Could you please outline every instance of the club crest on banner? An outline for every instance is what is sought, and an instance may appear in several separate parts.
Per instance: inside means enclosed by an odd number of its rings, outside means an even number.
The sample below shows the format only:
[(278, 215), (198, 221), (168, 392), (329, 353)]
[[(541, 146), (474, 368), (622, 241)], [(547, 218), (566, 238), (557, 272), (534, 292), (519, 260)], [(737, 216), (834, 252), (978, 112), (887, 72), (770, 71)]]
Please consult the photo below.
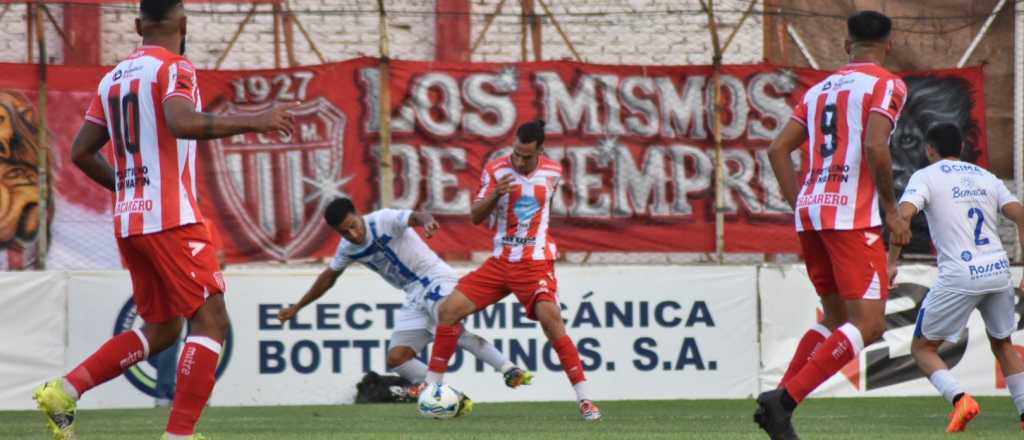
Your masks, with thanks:
[[(292, 111), (295, 121), (294, 133), (245, 134), (211, 141), (214, 171), (214, 186), (224, 203), (219, 206), (235, 218), (239, 227), (231, 232), (234, 238), (256, 246), (272, 259), (281, 260), (306, 255), (321, 242), (322, 234), (316, 233), (325, 227), (319, 217), (325, 205), (335, 198), (348, 196), (344, 187), (352, 177), (342, 175), (346, 115), (324, 97), (317, 97), (304, 103)], [(239, 104), (227, 102), (216, 112), (229, 114), (262, 111), (272, 104)]]

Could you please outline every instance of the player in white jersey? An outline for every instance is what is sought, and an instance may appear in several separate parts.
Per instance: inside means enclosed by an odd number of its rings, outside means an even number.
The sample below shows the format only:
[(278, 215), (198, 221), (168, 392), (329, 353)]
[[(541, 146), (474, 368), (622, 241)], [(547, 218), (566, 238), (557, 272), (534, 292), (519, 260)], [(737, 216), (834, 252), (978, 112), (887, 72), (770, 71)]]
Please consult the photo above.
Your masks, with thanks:
[[(427, 366), (416, 357), (433, 338), (433, 330), (436, 326), (439, 307), (457, 285), (458, 277), (454, 270), (429, 248), (412, 227), (423, 227), (425, 235), (430, 238), (440, 227), (430, 214), (407, 210), (382, 209), (360, 217), (349, 199), (340, 197), (327, 205), (324, 215), (325, 222), (343, 237), (332, 260), (298, 303), (279, 312), (279, 319), (283, 322), (290, 320), (299, 310), (315, 301), (330, 289), (348, 266), (357, 262), (376, 272), (392, 286), (405, 292), (407, 297), (398, 313), (387, 356), (386, 366), (414, 384), (421, 385), (427, 374)], [(531, 383), (532, 374), (516, 366), (484, 338), (466, 331), (459, 338), (458, 345), (503, 374), (506, 385), (512, 388)], [(462, 404), (458, 415), (471, 411), (472, 405)], [(416, 397), (421, 387), (410, 388), (412, 397)]]
[[(926, 136), (928, 143), (927, 155), (932, 164), (914, 173), (901, 199), (899, 209), (902, 216), (908, 220), (919, 211), (925, 212), (932, 240), (938, 253), (939, 277), (925, 298), (918, 316), (911, 351), (918, 366), (936, 388), (953, 406), (946, 432), (964, 431), (968, 423), (981, 411), (978, 403), (962, 389), (936, 350), (944, 341), (957, 342), (962, 335), (970, 315), (977, 308), (985, 323), (992, 350), (1001, 367), (1024, 429), (1024, 364), (1009, 338), (1017, 326), (1014, 291), (1009, 271), (1009, 262), (997, 232), (997, 219), (1000, 212), (1015, 222), (1024, 241), (1024, 206), (1008, 190), (1003, 182), (985, 169), (959, 160), (962, 146), (961, 133), (956, 125), (944, 122), (929, 129)], [(896, 275), (895, 266), (901, 247), (893, 245), (890, 249), (890, 273)]]

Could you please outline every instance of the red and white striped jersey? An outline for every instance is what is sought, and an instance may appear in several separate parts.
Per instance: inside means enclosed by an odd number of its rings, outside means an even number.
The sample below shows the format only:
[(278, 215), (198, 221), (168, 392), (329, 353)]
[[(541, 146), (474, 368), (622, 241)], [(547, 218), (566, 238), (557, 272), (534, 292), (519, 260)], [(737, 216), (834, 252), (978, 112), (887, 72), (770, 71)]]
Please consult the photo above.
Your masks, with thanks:
[(794, 109), (792, 119), (807, 127), (808, 141), (802, 148), (804, 180), (797, 199), (796, 214), (796, 230), (848, 230), (875, 227), (882, 225), (876, 186), (865, 155), (863, 139), (869, 114), (874, 111), (890, 119), (894, 128), (906, 100), (906, 85), (899, 77), (874, 63), (853, 63), (842, 68), (809, 89)]
[(158, 46), (143, 46), (105, 75), (85, 116), (87, 121), (106, 127), (114, 148), (115, 176), (114, 226), (117, 237), (153, 233), (189, 224), (202, 222), (196, 195), (196, 144), (194, 140), (176, 139), (168, 128), (162, 105), (167, 98), (177, 96), (194, 102), (197, 111), (201, 110), (201, 100), (196, 82), (196, 70), (187, 59)]
[(557, 162), (542, 155), (537, 168), (529, 175), (520, 175), (512, 166), (510, 156), (488, 161), (482, 174), (482, 184), (475, 200), (480, 200), (495, 190), (498, 181), (507, 175), (513, 175), (515, 179), (508, 193), (500, 197), (496, 209), (492, 212), (491, 225), (495, 228), (494, 243), (494, 257), (510, 262), (555, 260), (557, 253), (557, 247), (548, 233), (550, 210), (550, 204), (562, 175), (562, 166)]

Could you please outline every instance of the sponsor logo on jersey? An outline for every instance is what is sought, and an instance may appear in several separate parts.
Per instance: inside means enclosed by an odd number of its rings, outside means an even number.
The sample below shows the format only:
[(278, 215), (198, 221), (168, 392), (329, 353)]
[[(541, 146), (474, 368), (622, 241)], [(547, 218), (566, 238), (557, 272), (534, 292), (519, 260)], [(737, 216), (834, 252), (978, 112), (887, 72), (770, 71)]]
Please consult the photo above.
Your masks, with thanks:
[(154, 204), (153, 200), (147, 199), (134, 199), (136, 200), (125, 201), (116, 203), (114, 212), (116, 215), (147, 212), (153, 211)]
[[(283, 260), (308, 254), (323, 244), (322, 237), (330, 232), (320, 218), (324, 206), (336, 197), (349, 197), (344, 187), (352, 176), (343, 176), (344, 130), (347, 116), (324, 97), (317, 97), (305, 102), (291, 112), (295, 120), (295, 130), (291, 133), (244, 134), (211, 141), (214, 171), (213, 190), (206, 193), (217, 197), (227, 216), (236, 220), (239, 227), (231, 231), (234, 238), (249, 246), (260, 248), (270, 259)], [(226, 102), (213, 112), (227, 114), (255, 112), (268, 108), (273, 103), (245, 104)]]
[(961, 253), (961, 259), (966, 262), (970, 262), (973, 258), (973, 254), (969, 251), (966, 250)]
[[(139, 359), (143, 354), (139, 352), (130, 354), (131, 358), (122, 360), (133, 364), (136, 360), (140, 360), (125, 371), (124, 376), (137, 390), (151, 397), (157, 397), (157, 370), (160, 357), (157, 353), (151, 353), (150, 359)], [(113, 330), (114, 335), (142, 327), (144, 323), (138, 315), (137, 308), (133, 300), (129, 298), (120, 311), (117, 316)], [(229, 326), (223, 346), (216, 373), (218, 379), (223, 374), (230, 362), (233, 346), (233, 335)], [(173, 361), (167, 364), (176, 371), (178, 365), (177, 355)], [(187, 361), (185, 366), (191, 366)]]
[(997, 261), (983, 265), (969, 265), (968, 269), (969, 269), (971, 279), (975, 280), (1008, 274), (1009, 264), (1009, 260), (1004, 258)]
[(947, 164), (942, 164), (939, 169), (944, 173), (966, 173), (979, 175), (982, 174), (982, 169), (975, 165), (967, 163), (951, 163)]
[(987, 196), (986, 190), (982, 188), (970, 189), (969, 188), (953, 187), (952, 191), (952, 195), (953, 199), (958, 199), (970, 197), (980, 197)]
[(503, 237), (502, 240), (503, 244), (510, 245), (535, 245), (537, 239), (529, 237)]
[(839, 193), (824, 193), (820, 194), (813, 194), (800, 196), (797, 203), (798, 207), (819, 206), (846, 206), (849, 202), (849, 196)]
[(541, 208), (539, 202), (534, 196), (524, 195), (517, 200), (513, 208), (513, 211), (517, 218), (520, 224), (524, 223), (529, 224), (532, 219)]

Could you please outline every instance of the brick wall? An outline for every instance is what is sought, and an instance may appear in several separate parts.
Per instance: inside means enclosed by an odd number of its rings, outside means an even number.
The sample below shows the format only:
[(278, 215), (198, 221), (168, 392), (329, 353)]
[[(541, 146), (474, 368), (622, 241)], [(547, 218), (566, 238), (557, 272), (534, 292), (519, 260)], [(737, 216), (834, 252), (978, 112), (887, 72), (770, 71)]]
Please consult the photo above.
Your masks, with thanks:
[[(710, 64), (712, 55), (706, 15), (701, 11), (698, 1), (650, 0), (546, 0), (557, 21), (584, 61), (605, 64)], [(484, 40), (474, 54), (473, 61), (517, 62), (521, 58), (520, 2), (506, 1), (502, 14), (496, 17)], [(760, 16), (750, 16), (724, 56), (725, 63), (749, 63), (761, 61), (763, 41)], [(545, 17), (542, 23), (542, 54), (545, 59), (574, 59), (551, 21)], [(723, 41), (742, 16), (737, 12), (743, 10), (749, 2), (742, 0), (719, 0), (714, 3), (721, 13), (718, 20), (721, 24), (719, 32)], [(471, 40), (475, 40), (483, 28), (487, 14), (493, 13), (500, 0), (473, 0), (472, 35)], [(532, 42), (528, 44), (529, 59), (533, 61)], [(535, 1), (535, 12), (539, 14), (544, 10)]]
[[(622, 64), (708, 64), (711, 59), (706, 19), (697, 1), (649, 0), (547, 0), (553, 13), (586, 62)], [(337, 61), (365, 55), (375, 56), (378, 52), (378, 17), (375, 3), (358, 0), (291, 0), (292, 8), (328, 61)], [(200, 68), (212, 68), (248, 11), (250, 5), (194, 3), (190, 5), (188, 55)], [(433, 0), (391, 0), (385, 2), (388, 12), (392, 57), (401, 59), (432, 60), (435, 52)], [(257, 7), (257, 12), (222, 65), (226, 69), (274, 67), (272, 17), (269, 4)], [(472, 59), (476, 61), (510, 62), (520, 60), (519, 1), (508, 1)], [(135, 6), (130, 4), (104, 6), (102, 14), (101, 61), (105, 64), (114, 63), (132, 51), (141, 41), (134, 31)], [(0, 20), (0, 61), (25, 62), (25, 5), (12, 5), (9, 12)], [(724, 58), (727, 63), (759, 62), (763, 57), (761, 18), (753, 15), (743, 27)], [(570, 59), (571, 55), (549, 19), (542, 18), (542, 51), (544, 59)], [(720, 0), (715, 3), (720, 10), (721, 34), (724, 39), (732, 30), (747, 0)], [(471, 0), (471, 42), (481, 32), (486, 15), (492, 13), (499, 0)], [(296, 58), (300, 64), (319, 63), (318, 59), (296, 26), (294, 33)], [(47, 38), (52, 60), (60, 63), (62, 46), (59, 36), (48, 23)], [(50, 6), (59, 24), (61, 20), (61, 6)], [(281, 64), (287, 66), (288, 60), (282, 47)], [(537, 13), (543, 13), (539, 3), (535, 7)]]
[[(10, 4), (0, 21), (0, 62), (13, 62), (22, 63), (27, 62), (27, 24), (28, 8), (23, 4)], [(59, 34), (44, 16), (45, 27), (46, 31), (45, 35), (48, 58), (51, 63), (61, 63), (63, 59), (63, 44)], [(63, 23), (63, 8), (59, 6), (50, 6), (49, 10), (57, 23)], [(32, 59), (34, 63), (38, 57), (38, 48), (35, 44), (33, 35), (33, 50)], [(4, 5), (0, 5), (0, 14), (5, 10)]]

